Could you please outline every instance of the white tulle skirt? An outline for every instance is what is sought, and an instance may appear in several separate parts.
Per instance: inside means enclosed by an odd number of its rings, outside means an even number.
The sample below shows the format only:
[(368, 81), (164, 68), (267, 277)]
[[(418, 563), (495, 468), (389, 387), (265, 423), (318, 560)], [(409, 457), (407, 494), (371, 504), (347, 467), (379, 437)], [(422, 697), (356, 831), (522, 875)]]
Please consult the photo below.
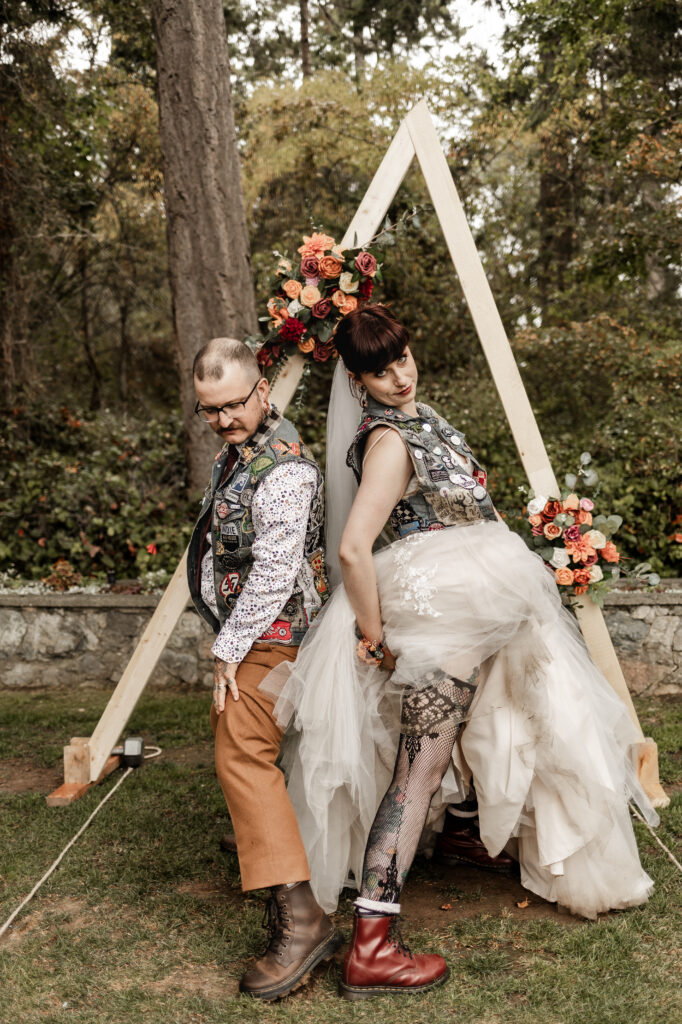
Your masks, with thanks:
[(462, 799), (471, 775), (477, 792), (481, 835), (491, 856), (513, 842), (520, 862), (522, 883), (533, 892), (587, 917), (645, 902), (653, 883), (641, 867), (627, 803), (633, 798), (652, 825), (659, 821), (637, 780), (629, 748), (640, 739), (625, 707), (592, 662), (573, 618), (562, 606), (554, 580), (537, 555), (503, 524), (486, 522), (409, 536), (378, 552), (375, 561), (386, 641), (398, 659), (395, 673), (363, 665), (356, 656), (355, 618), (343, 587), (338, 588), (306, 637), (295, 663), (278, 667), (261, 686), (276, 698), (275, 717), (287, 731), (283, 762), (310, 863), (314, 892), (326, 912), (335, 909), (341, 887), (361, 878), (365, 843), (377, 809), (392, 777), (400, 725), (401, 695), (405, 686), (428, 686), (430, 672), (438, 668), (466, 681), (480, 665), (479, 685), (443, 783), (431, 806), (431, 819), (437, 819), (448, 801)]

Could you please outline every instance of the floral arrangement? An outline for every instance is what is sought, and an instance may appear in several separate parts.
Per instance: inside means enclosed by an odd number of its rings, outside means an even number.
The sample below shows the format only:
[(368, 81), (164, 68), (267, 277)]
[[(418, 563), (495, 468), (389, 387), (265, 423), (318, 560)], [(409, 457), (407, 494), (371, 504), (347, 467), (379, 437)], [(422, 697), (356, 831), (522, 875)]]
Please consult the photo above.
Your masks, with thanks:
[(265, 338), (259, 337), (260, 347), (256, 354), (259, 364), (266, 369), (278, 364), (294, 351), (298, 351), (318, 362), (324, 362), (336, 354), (332, 339), (334, 331), (341, 318), (357, 308), (358, 304), (371, 298), (375, 282), (381, 280), (381, 266), (370, 248), (341, 248), (332, 237), (321, 233), (303, 236), (303, 243), (298, 249), (299, 258), (287, 258), (280, 254), (275, 274), (275, 293), (267, 302), (268, 316), (258, 319), (268, 324), (269, 330)]
[(586, 487), (593, 487), (599, 481), (595, 468), (587, 468), (591, 461), (591, 454), (585, 451), (580, 457), (580, 467), (577, 474), (567, 474), (565, 481), (567, 486), (560, 499), (549, 499), (541, 495), (534, 495), (527, 503), (527, 520), (531, 527), (531, 545), (553, 572), (560, 591), (570, 598), (579, 597), (587, 593), (597, 604), (603, 605), (604, 594), (624, 572), (653, 586), (660, 582), (660, 576), (650, 572), (651, 566), (645, 562), (628, 571), (622, 566), (620, 553), (612, 538), (622, 524), (622, 516), (595, 514), (595, 503), (592, 498), (578, 495), (575, 490), (579, 478)]

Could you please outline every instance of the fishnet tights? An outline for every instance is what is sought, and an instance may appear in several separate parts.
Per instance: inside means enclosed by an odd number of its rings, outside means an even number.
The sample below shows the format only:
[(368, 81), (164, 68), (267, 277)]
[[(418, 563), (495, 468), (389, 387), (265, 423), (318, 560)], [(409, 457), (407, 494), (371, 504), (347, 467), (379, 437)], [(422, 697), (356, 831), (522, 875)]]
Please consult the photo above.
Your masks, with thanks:
[(448, 766), (456, 739), (474, 695), (476, 673), (466, 683), (439, 672), (432, 674), (434, 682), (426, 688), (410, 690), (403, 701), (400, 742), (392, 782), (381, 803), (370, 832), (366, 849), (360, 895), (365, 899), (398, 904), (401, 891), (414, 857), (432, 798), (439, 787)]

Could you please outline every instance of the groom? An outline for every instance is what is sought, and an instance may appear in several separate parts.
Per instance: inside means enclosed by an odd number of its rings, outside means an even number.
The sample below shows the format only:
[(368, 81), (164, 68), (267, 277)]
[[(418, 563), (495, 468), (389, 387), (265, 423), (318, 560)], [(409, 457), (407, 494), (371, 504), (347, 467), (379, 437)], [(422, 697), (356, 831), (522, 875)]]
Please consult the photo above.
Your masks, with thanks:
[(275, 765), (283, 733), (273, 717), (273, 702), (258, 687), (270, 670), (294, 659), (303, 636), (328, 594), (322, 545), (324, 509), (321, 473), (294, 427), (270, 404), (267, 384), (251, 351), (240, 341), (217, 337), (201, 349), (194, 360), (193, 374), (197, 401), (195, 412), (225, 443), (215, 462), (188, 550), (188, 581), (194, 605), (217, 635), (212, 651), (215, 657), (211, 722), (215, 737), (215, 767), (232, 819), (244, 890), (268, 888), (269, 944), (264, 956), (241, 978), (240, 991), (264, 1000), (279, 999), (300, 985), (315, 965), (333, 955), (339, 940), (332, 923), (316, 902), (309, 884), (310, 871), (282, 772)]

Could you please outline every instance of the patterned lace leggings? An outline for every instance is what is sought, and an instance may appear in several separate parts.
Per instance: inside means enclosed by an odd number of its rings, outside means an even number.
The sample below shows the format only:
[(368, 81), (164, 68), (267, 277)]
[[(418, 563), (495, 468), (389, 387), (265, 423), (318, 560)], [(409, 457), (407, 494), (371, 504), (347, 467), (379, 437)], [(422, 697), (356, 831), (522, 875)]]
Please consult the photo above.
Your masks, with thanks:
[(432, 797), (438, 789), (449, 764), (453, 747), (474, 695), (477, 672), (466, 683), (440, 672), (433, 672), (431, 676), (433, 680), (426, 688), (409, 690), (403, 700), (400, 741), (392, 782), (383, 799), (371, 829), (365, 854), (360, 895), (366, 899), (387, 903), (399, 903), (401, 891), (412, 863), (425, 822)]

